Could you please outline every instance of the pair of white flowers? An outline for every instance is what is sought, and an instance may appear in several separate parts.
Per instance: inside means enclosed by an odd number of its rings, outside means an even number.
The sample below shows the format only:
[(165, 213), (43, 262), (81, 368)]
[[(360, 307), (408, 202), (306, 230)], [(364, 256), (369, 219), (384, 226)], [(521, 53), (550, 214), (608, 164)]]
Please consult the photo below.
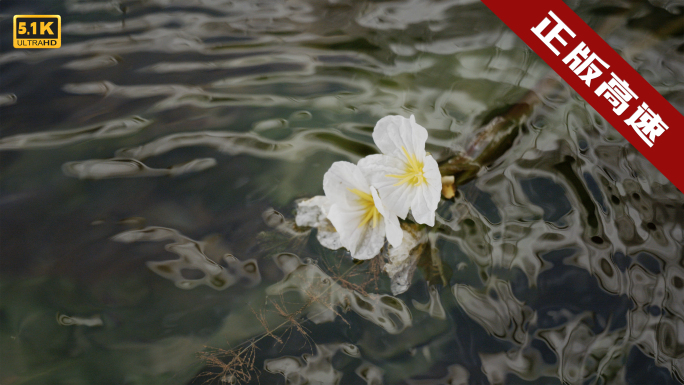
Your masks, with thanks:
[(358, 259), (369, 259), (377, 255), (384, 244), (386, 237), (392, 247), (399, 247), (402, 241), (403, 235), (398, 218), (405, 219), (410, 209), (416, 222), (430, 226), (434, 226), (435, 214), (440, 198), (441, 186), (441, 177), (437, 163), (431, 155), (426, 154), (425, 145), (428, 135), (427, 130), (415, 122), (413, 114), (409, 119), (399, 116), (387, 116), (377, 122), (372, 137), (382, 153), (368, 156), (359, 161), (357, 165), (342, 161), (334, 163), (324, 176), (323, 184), (324, 192), (331, 205), (325, 209), (327, 216), (339, 235), (340, 243), (351, 252), (352, 257)]

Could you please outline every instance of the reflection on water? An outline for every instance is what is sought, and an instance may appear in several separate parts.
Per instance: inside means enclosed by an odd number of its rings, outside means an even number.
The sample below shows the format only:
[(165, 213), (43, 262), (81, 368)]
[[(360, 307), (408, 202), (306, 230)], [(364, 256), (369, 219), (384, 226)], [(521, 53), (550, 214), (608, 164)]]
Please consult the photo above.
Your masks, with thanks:
[(228, 254), (222, 257), (223, 266), (215, 262), (205, 254), (205, 243), (195, 241), (183, 236), (176, 231), (170, 229), (157, 227), (150, 227), (139, 230), (125, 231), (114, 236), (112, 240), (127, 243), (143, 241), (159, 241), (171, 239), (175, 241), (164, 248), (168, 251), (176, 254), (181, 258), (172, 260), (147, 262), (150, 269), (161, 276), (175, 282), (176, 286), (183, 289), (192, 289), (201, 283), (217, 290), (223, 290), (241, 281), (245, 281), (250, 287), (258, 284), (261, 280), (257, 263), (254, 259), (240, 261)]
[[(684, 196), (553, 73), (481, 3), (469, 0), (364, 2), (336, 1), (63, 1), (2, 4), (0, 102), (1, 222), (0, 384), (73, 383), (189, 384), (211, 379), (257, 383), (431, 384), (530, 383), (663, 384), (684, 382)], [(321, 248), (316, 231), (294, 226), (296, 201), (322, 194), (322, 175), (335, 160), (355, 161), (376, 151), (370, 135), (377, 119), (390, 114), (412, 115), (429, 130), (428, 151), (460, 170), (454, 198), (440, 203), (437, 230), (427, 236), (432, 246), (418, 256), (387, 256), (388, 270), (404, 281), (390, 280), (379, 261), (353, 264), (343, 252)], [(569, 4), (681, 112), (684, 108), (683, 8), (673, 2), (604, 3), (574, 0)], [(62, 15), (63, 48), (48, 50), (11, 50), (11, 16), (26, 13)], [(233, 367), (250, 370), (250, 378), (227, 372), (216, 377), (234, 352), (254, 353), (253, 360)], [(225, 350), (218, 362), (198, 360), (220, 356), (206, 346)], [(498, 141), (507, 145), (494, 150), (489, 144)]]

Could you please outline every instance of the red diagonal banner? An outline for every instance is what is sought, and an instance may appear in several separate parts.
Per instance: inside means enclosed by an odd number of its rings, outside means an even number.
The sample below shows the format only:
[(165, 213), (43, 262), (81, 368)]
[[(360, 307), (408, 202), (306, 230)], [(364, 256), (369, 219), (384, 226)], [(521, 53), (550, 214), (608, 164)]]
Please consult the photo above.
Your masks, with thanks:
[(678, 155), (684, 142), (684, 117), (670, 104), (640, 75), (574, 12), (560, 0), (532, 0), (522, 1), (500, 0), (482, 0), (498, 17), (577, 92), (680, 190), (684, 192), (684, 172), (679, 168), (681, 164)]

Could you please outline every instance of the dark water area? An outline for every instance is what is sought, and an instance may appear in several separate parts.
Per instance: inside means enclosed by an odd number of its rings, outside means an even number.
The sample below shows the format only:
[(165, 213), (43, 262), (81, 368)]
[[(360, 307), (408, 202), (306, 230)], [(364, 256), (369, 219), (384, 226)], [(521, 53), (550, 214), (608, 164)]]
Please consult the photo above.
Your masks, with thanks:
[[(49, 1), (1, 1), (0, 6), (0, 384), (200, 384), (204, 383), (293, 384), (671, 384), (684, 383), (684, 196), (478, 0), (422, 1), (227, 1), (223, 0)], [(481, 154), (488, 161), (458, 187), (454, 198), (441, 200), (436, 223), (406, 291), (395, 295), (381, 258), (357, 263), (345, 251), (322, 248), (314, 231), (293, 226), (297, 200), (323, 194), (322, 177), (334, 161), (352, 161), (377, 152), (370, 133), (384, 115), (411, 115), (430, 132), (426, 149), (442, 162), (463, 151)], [(684, 2), (652, 1), (570, 1), (566, 2), (680, 112), (684, 111)], [(62, 48), (26, 50), (12, 48), (12, 17), (18, 14), (60, 14), (62, 21)], [(531, 99), (535, 99), (509, 144), (497, 152), (483, 145), (495, 139), (476, 135), (491, 116)]]

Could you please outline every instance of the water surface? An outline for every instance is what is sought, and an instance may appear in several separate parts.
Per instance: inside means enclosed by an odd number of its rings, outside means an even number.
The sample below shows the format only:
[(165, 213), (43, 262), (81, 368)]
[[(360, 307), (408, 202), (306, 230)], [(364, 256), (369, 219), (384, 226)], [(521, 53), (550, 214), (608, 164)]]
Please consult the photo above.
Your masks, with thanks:
[[(250, 383), (431, 384), (673, 384), (684, 381), (684, 196), (478, 1), (102, 1), (1, 2), (0, 27), (0, 280), (0, 384), (200, 384), (218, 371), (197, 354), (244, 346), (255, 347)], [(458, 189), (455, 199), (441, 202), (427, 262), (420, 264), (409, 290), (394, 297), (378, 263), (353, 264), (346, 253), (321, 248), (314, 234), (291, 228), (297, 200), (322, 194), (322, 176), (335, 160), (353, 161), (377, 151), (370, 136), (375, 122), (388, 114), (412, 115), (429, 130), (428, 150), (442, 161), (462, 150), (486, 151), (473, 145), (475, 132), (489, 118), (530, 97), (539, 99), (512, 142)], [(679, 110), (684, 112), (684, 5), (675, 1), (568, 1), (569, 5)], [(10, 41), (14, 14), (61, 14), (63, 47), (52, 50), (15, 50)], [(308, 304), (312, 292), (331, 294)], [(216, 382), (247, 379), (220, 375)], [(269, 337), (267, 329), (286, 323)]]

